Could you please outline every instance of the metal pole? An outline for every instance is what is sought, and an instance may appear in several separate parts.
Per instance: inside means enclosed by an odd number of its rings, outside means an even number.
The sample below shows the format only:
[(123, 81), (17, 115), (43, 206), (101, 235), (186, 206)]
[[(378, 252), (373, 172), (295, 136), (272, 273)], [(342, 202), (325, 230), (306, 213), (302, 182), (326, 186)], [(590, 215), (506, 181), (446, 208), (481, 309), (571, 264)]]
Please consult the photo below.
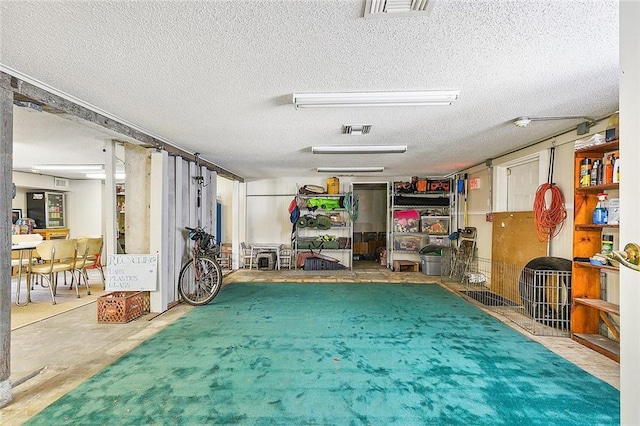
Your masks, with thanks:
[(11, 231), (11, 207), (13, 195), (12, 187), (13, 135), (13, 93), (10, 86), (10, 79), (3, 73), (0, 77), (0, 221), (0, 351), (1, 355), (0, 366), (0, 407), (6, 406), (13, 398), (10, 380), (11, 299)]

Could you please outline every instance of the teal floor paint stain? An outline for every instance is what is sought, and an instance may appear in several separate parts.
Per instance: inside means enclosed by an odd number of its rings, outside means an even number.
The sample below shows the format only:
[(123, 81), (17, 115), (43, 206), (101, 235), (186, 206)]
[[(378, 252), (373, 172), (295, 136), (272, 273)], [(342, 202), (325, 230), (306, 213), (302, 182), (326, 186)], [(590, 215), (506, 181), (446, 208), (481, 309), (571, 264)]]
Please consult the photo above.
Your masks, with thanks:
[(28, 425), (74, 424), (135, 425), (143, 424), (352, 425), (482, 425), (619, 424), (619, 392), (437, 285), (390, 284), (235, 284), (225, 287), (211, 305), (197, 308), (38, 414)]

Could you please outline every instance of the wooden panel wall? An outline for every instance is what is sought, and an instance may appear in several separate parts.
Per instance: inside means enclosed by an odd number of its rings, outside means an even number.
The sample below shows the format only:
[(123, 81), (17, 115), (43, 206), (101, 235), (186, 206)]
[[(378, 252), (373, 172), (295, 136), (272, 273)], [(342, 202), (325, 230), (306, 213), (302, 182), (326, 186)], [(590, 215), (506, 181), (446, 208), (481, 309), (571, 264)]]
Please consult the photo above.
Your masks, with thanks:
[[(493, 214), (491, 291), (516, 302), (520, 302), (519, 297), (518, 282), (521, 269), (531, 260), (538, 257), (547, 256), (547, 242), (539, 242), (534, 221), (534, 211), (524, 212), (502, 212)], [(502, 268), (503, 263), (506, 267)]]

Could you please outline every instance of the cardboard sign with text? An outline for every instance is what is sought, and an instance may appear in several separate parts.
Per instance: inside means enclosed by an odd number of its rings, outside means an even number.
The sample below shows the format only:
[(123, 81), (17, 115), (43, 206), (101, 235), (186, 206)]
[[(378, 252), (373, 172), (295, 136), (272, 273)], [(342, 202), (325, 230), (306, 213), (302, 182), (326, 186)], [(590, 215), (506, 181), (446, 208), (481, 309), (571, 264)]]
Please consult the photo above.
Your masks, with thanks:
[(111, 291), (155, 291), (157, 288), (157, 272), (158, 256), (155, 254), (117, 254), (107, 256), (106, 283), (106, 290)]

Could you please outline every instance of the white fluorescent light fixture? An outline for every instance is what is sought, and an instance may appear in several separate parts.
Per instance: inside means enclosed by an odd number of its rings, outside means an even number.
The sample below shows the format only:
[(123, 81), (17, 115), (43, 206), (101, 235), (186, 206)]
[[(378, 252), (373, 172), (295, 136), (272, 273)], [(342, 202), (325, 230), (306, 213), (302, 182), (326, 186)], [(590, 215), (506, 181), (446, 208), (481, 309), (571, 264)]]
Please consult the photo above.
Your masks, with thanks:
[[(106, 179), (106, 174), (104, 173), (88, 173), (85, 175), (87, 178), (94, 179)], [(122, 180), (126, 177), (124, 173), (116, 173), (114, 178), (118, 180)]]
[(459, 91), (413, 91), (409, 92), (363, 92), (341, 93), (293, 93), (293, 103), (297, 108), (308, 107), (353, 107), (376, 106), (415, 106), (438, 105), (450, 105), (459, 97)]
[(318, 167), (317, 170), (318, 173), (358, 173), (379, 172), (383, 172), (385, 167), (379, 166), (372, 166), (370, 167)]
[(395, 146), (391, 145), (347, 145), (345, 146), (315, 146), (311, 148), (313, 154), (383, 154), (404, 153), (408, 150), (406, 145), (399, 145)]
[(99, 164), (36, 164), (32, 166), (32, 170), (45, 171), (98, 171), (103, 170), (103, 165)]

